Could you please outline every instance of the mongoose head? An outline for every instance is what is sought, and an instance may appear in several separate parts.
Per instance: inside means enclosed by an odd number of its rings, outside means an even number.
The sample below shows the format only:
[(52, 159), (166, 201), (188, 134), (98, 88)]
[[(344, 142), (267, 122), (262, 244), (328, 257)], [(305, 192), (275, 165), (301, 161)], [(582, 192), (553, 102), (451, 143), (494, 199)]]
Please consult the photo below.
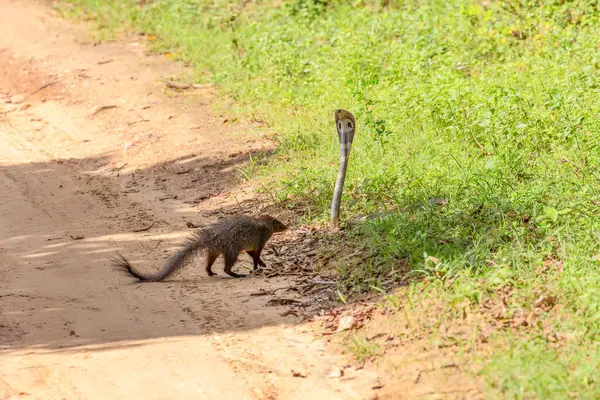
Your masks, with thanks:
[(288, 227), (280, 221), (275, 218), (265, 214), (266, 215), (261, 215), (257, 217), (258, 219), (268, 223), (273, 228), (273, 232), (275, 233), (279, 232), (282, 232), (288, 229)]

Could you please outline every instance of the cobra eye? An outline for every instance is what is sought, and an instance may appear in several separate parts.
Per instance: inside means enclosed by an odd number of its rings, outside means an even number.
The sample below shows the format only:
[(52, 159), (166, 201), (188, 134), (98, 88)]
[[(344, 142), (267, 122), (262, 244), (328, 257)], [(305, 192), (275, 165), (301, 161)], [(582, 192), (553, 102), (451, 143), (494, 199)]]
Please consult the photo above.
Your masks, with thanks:
[(341, 121), (338, 121), (338, 129), (341, 130), (342, 129), (342, 125)]
[(350, 129), (352, 129), (352, 122), (348, 122), (347, 127)]

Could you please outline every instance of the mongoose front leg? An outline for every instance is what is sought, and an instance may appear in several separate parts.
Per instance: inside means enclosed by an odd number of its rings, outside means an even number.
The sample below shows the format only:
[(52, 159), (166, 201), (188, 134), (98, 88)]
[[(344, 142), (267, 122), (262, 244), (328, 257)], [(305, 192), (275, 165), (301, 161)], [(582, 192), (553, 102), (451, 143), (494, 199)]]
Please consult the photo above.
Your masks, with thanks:
[(242, 275), (232, 272), (231, 269), (237, 260), (237, 255), (231, 255), (225, 254), (225, 263), (224, 272), (231, 276), (235, 278), (241, 278), (245, 276), (246, 275)]
[(262, 268), (266, 268), (266, 264), (264, 263), (260, 257), (261, 253), (263, 249), (261, 246), (256, 252), (256, 261)]
[(264, 268), (266, 265), (260, 258), (260, 250), (258, 251), (253, 251), (247, 251), (247, 253), (252, 257), (253, 261), (253, 270), (257, 270), (257, 267), (260, 266)]
[(212, 266), (217, 258), (219, 254), (217, 253), (212, 252), (208, 251), (206, 257), (206, 271), (208, 275), (209, 276), (213, 276), (217, 274), (212, 271)]

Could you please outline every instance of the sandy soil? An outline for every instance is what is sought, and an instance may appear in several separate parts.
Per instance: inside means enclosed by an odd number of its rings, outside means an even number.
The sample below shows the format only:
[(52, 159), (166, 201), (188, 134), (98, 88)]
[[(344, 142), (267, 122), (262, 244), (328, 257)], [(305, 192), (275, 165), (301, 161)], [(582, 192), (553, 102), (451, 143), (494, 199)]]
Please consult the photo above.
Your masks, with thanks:
[[(280, 315), (287, 308), (266, 306), (271, 296), (249, 296), (255, 292), (290, 285), (284, 278), (251, 277), (235, 280), (223, 274), (220, 260), (214, 269), (220, 275), (209, 279), (201, 268), (189, 267), (172, 281), (142, 285), (110, 268), (110, 259), (117, 250), (137, 261), (144, 270), (156, 269), (188, 232), (187, 221), (202, 225), (250, 191), (236, 186), (235, 170), (253, 152), (269, 150), (271, 144), (260, 136), (255, 123), (224, 123), (225, 117), (211, 112), (212, 89), (204, 88), (178, 94), (167, 89), (160, 79), (187, 72), (185, 67), (145, 53), (142, 38), (131, 38), (126, 42), (94, 44), (85, 28), (57, 18), (45, 2), (0, 0), (0, 286), (0, 398), (17, 399), (359, 399), (374, 398), (375, 375), (348, 369), (343, 379), (327, 377), (345, 359), (328, 354), (298, 317)], [(250, 265), (248, 258), (236, 268)], [(267, 263), (276, 256), (267, 253)]]

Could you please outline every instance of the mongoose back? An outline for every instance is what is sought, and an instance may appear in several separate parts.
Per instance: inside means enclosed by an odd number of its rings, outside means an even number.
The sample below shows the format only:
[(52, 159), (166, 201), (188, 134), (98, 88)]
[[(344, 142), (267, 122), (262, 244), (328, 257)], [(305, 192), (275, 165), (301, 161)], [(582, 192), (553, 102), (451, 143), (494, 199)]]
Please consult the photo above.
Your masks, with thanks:
[(206, 271), (209, 276), (217, 275), (211, 269), (216, 259), (223, 253), (225, 264), (224, 272), (236, 279), (245, 276), (230, 271), (240, 253), (246, 252), (252, 257), (255, 271), (257, 266), (266, 267), (266, 264), (259, 258), (266, 243), (274, 233), (282, 232), (288, 227), (278, 220), (268, 215), (254, 217), (239, 215), (224, 219), (204, 229), (199, 231), (186, 241), (182, 249), (171, 257), (160, 271), (153, 274), (146, 275), (139, 273), (121, 254), (112, 262), (114, 266), (145, 282), (154, 282), (161, 281), (170, 276), (182, 267), (193, 256), (202, 250), (206, 251)]

